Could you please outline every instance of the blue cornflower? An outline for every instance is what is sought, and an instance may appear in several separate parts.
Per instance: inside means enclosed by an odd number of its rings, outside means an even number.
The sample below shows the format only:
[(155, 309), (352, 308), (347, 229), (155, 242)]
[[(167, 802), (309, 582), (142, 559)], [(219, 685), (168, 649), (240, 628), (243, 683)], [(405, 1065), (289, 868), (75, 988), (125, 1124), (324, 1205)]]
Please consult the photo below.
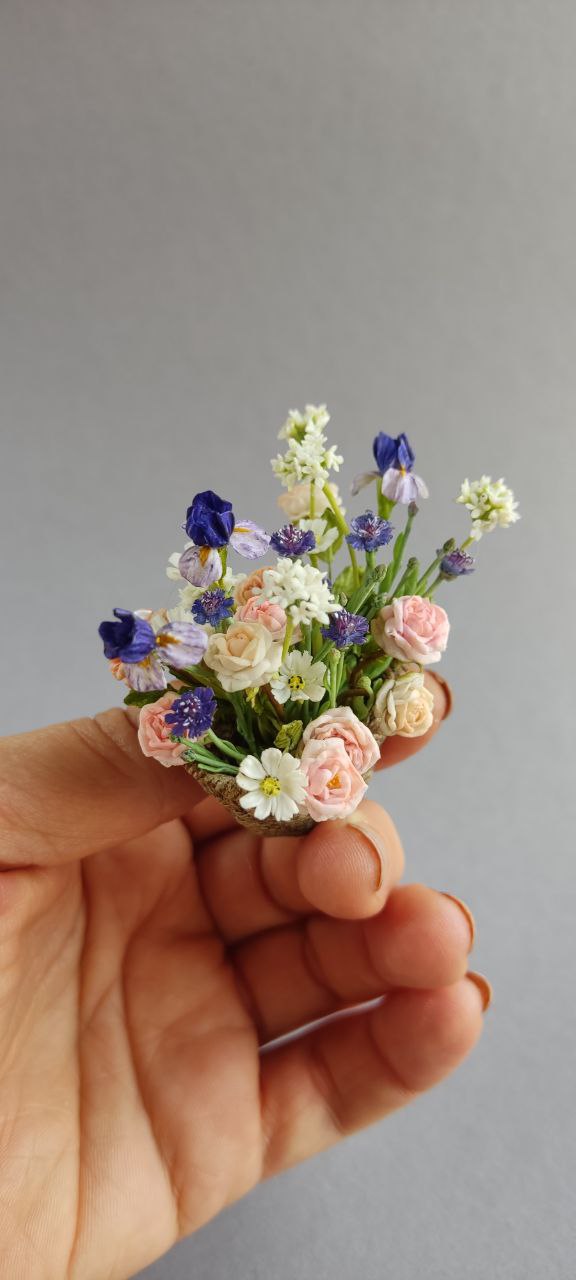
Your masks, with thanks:
[(117, 621), (103, 621), (97, 629), (104, 645), (104, 654), (107, 659), (118, 659), (127, 664), (142, 662), (156, 647), (156, 636), (149, 622), (128, 610), (117, 608), (112, 611)]
[(234, 609), (234, 600), (232, 596), (227, 596), (224, 590), (219, 587), (206, 591), (191, 605), (191, 612), (197, 623), (216, 625), (231, 615)]
[(314, 551), (316, 544), (315, 534), (309, 530), (302, 530), (292, 524), (287, 524), (272, 534), (270, 538), (270, 546), (281, 556), (296, 557)]
[(172, 736), (196, 739), (201, 737), (210, 729), (216, 710), (216, 698), (211, 688), (201, 687), (185, 693), (175, 699), (169, 711), (165, 715), (165, 721), (171, 728)]
[(440, 564), (440, 571), (447, 577), (456, 577), (474, 572), (475, 568), (475, 563), (472, 557), (459, 549), (456, 549), (444, 556)]
[(363, 515), (352, 519), (350, 523), (351, 531), (345, 540), (356, 549), (372, 552), (385, 545), (391, 541), (393, 534), (393, 526), (386, 520), (367, 510)]
[(337, 649), (342, 649), (354, 644), (361, 645), (366, 642), (369, 630), (369, 621), (362, 615), (354, 614), (341, 609), (331, 614), (329, 625), (322, 629), (322, 636), (333, 643)]

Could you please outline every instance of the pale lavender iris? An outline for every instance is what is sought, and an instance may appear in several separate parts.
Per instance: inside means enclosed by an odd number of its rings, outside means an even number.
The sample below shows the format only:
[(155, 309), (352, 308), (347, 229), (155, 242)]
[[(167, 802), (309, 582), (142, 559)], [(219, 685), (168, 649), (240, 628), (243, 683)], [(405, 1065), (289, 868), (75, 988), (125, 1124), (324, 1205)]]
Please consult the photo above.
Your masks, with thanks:
[(207, 547), (198, 547), (192, 545), (185, 549), (178, 563), (178, 569), (182, 577), (191, 584), (198, 587), (207, 587), (217, 581), (222, 575), (222, 561), (218, 549)]
[(167, 685), (167, 676), (161, 661), (156, 653), (153, 653), (141, 663), (123, 663), (124, 676), (130, 688), (139, 692), (146, 692), (165, 689)]
[(158, 631), (156, 637), (156, 643), (157, 649), (163, 661), (169, 665), (181, 669), (198, 664), (202, 659), (208, 643), (208, 636), (196, 622), (176, 621), (167, 624)]
[(249, 559), (256, 559), (266, 554), (270, 541), (269, 535), (260, 526), (249, 520), (240, 520), (234, 526), (230, 539), (230, 545), (242, 556)]
[(428, 498), (428, 489), (422, 478), (412, 472), (394, 468), (389, 468), (382, 477), (381, 491), (384, 496), (394, 503), (398, 502), (407, 505), (420, 499)]

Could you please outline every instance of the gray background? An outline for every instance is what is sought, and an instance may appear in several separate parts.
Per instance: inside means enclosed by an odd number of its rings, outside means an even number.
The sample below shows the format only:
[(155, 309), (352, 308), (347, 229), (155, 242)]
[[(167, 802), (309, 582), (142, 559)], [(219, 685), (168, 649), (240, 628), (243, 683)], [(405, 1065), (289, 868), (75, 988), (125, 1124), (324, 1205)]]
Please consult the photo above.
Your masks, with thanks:
[(505, 0), (312, 0), (2, 0), (0, 7), (0, 208), (2, 461), (2, 730), (8, 732), (97, 709), (117, 699), (94, 630), (113, 605), (166, 604), (165, 556), (182, 544), (179, 526), (193, 492), (211, 484), (270, 527), (277, 520), (268, 460), (287, 407), (328, 399), (334, 436), (348, 455), (344, 483), (367, 464), (374, 430), (409, 431), (434, 498), (420, 516), (422, 547), (465, 528), (465, 516), (449, 504), (464, 474), (504, 474), (519, 493), (523, 523), (481, 543), (477, 576), (449, 590), (453, 633), (444, 670), (456, 688), (457, 710), (429, 753), (373, 784), (403, 830), (410, 874), (470, 899), (480, 926), (475, 964), (490, 974), (497, 992), (481, 1047), (455, 1078), (407, 1111), (255, 1193), (145, 1273), (156, 1280), (356, 1278), (368, 1280), (566, 1278), (574, 1272), (574, 1031), (572, 978), (575, 889), (569, 836), (574, 820), (572, 743), (574, 610), (566, 559), (573, 526), (576, 302), (576, 11), (573, 4)]

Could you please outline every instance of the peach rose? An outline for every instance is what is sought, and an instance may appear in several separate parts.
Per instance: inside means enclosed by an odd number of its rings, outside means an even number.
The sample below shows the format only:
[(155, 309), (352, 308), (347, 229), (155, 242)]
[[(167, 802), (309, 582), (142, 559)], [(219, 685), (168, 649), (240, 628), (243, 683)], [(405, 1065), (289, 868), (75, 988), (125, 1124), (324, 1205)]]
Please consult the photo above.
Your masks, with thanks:
[(234, 592), (234, 600), (237, 605), (242, 606), (253, 597), (256, 592), (262, 589), (263, 585), (263, 574), (267, 568), (271, 568), (274, 566), (264, 566), (255, 570), (251, 574), (243, 576), (241, 580), (237, 583)]
[(176, 695), (171, 693), (163, 696), (156, 701), (142, 706), (140, 710), (138, 733), (138, 737), (141, 749), (144, 755), (155, 759), (164, 766), (183, 765), (182, 755), (186, 749), (182, 743), (174, 743), (170, 738), (170, 726), (166, 726), (165, 715), (175, 699)]
[(204, 654), (204, 662), (211, 669), (215, 671), (224, 690), (234, 692), (250, 687), (258, 687), (266, 683), (279, 666), (281, 659), (281, 645), (276, 643), (270, 631), (259, 622), (234, 621), (225, 633), (215, 632), (209, 637), (207, 648)]
[(380, 749), (370, 729), (358, 719), (349, 706), (343, 706), (325, 712), (306, 727), (303, 736), (304, 744), (313, 741), (341, 740), (351, 762), (359, 773), (365, 773), (374, 767), (380, 758)]
[(446, 648), (450, 626), (448, 617), (444, 609), (428, 600), (415, 595), (398, 597), (381, 609), (372, 624), (372, 634), (377, 644), (388, 654), (402, 661), (413, 661), (425, 665), (437, 662)]
[(252, 595), (237, 611), (235, 615), (235, 620), (254, 622), (258, 622), (268, 630), (276, 641), (283, 641), (286, 629), (287, 615), (281, 606)]
[(352, 762), (341, 738), (332, 737), (324, 740), (311, 740), (307, 742), (301, 757), (301, 763), (307, 774), (306, 797), (306, 808), (310, 816), (317, 822), (329, 819), (341, 819), (352, 813), (365, 795), (367, 784)]
[(383, 737), (396, 735), (409, 738), (421, 736), (429, 730), (433, 723), (434, 698), (431, 692), (425, 687), (423, 674), (419, 672), (407, 672), (395, 678), (391, 678), (384, 683), (379, 691), (375, 701), (372, 718), (374, 731)]

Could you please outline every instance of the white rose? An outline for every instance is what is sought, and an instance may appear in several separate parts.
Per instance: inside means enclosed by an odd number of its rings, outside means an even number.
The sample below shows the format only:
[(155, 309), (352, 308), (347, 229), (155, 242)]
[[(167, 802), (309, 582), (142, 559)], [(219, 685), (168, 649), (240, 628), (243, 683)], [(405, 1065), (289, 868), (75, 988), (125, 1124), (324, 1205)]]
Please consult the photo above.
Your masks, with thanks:
[(424, 686), (424, 675), (420, 672), (407, 672), (395, 678), (388, 679), (381, 688), (376, 698), (372, 715), (372, 727), (374, 732), (381, 737), (396, 735), (404, 737), (420, 737), (432, 727), (434, 701), (432, 693)]
[(234, 692), (251, 687), (258, 687), (266, 683), (280, 665), (282, 645), (276, 644), (269, 630), (259, 623), (233, 622), (225, 633), (215, 632), (209, 638), (204, 658), (206, 665), (216, 673), (224, 691)]

